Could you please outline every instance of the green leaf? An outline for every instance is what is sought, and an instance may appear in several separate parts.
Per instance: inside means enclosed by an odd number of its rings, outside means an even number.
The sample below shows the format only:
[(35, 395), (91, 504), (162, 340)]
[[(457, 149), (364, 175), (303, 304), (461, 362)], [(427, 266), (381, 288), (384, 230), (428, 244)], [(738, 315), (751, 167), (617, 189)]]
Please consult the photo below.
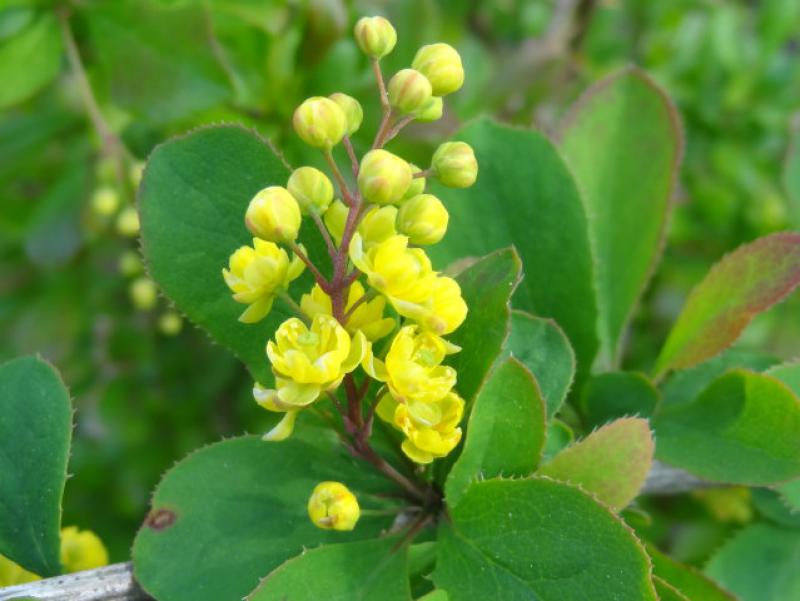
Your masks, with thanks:
[(367, 466), (346, 455), (334, 434), (329, 430), (306, 429), (286, 442), (270, 443), (250, 436), (220, 442), (192, 454), (167, 473), (153, 495), (152, 508), (135, 540), (133, 554), (136, 577), (145, 590), (160, 601), (218, 601), (222, 599), (240, 599), (253, 590), (263, 576), (306, 548), (328, 543), (347, 542), (374, 537), (391, 524), (386, 517), (363, 515), (353, 532), (324, 531), (313, 525), (306, 512), (307, 499), (317, 483), (328, 480), (341, 481), (355, 493), (363, 509), (385, 508), (374, 494), (392, 489)]
[(463, 297), (469, 309), (465, 322), (451, 337), (452, 342), (462, 347), (462, 351), (453, 356), (453, 365), (458, 371), (457, 390), (469, 405), (474, 398), (492, 366), (495, 362), (508, 335), (510, 316), (509, 300), (521, 277), (522, 264), (516, 252), (510, 248), (494, 252), (480, 259), (461, 272), (456, 278), (461, 288)]
[(782, 499), (789, 507), (794, 514), (800, 514), (800, 480), (795, 480), (793, 481), (776, 487), (776, 489), (780, 494)]
[(98, 64), (102, 75), (101, 81), (107, 84), (116, 105), (154, 123), (168, 123), (191, 115), (219, 104), (230, 97), (231, 89), (225, 72), (215, 56), (209, 31), (208, 17), (202, 5), (187, 5), (166, 8), (138, 0), (118, 0), (93, 6), (86, 14)]
[(638, 494), (645, 482), (652, 463), (654, 444), (647, 420), (636, 418), (621, 418), (602, 427), (575, 444), (566, 448), (539, 469), (538, 474), (575, 485), (594, 495), (602, 502), (617, 511), (628, 505)]
[(569, 445), (574, 441), (574, 432), (567, 424), (556, 418), (552, 418), (548, 423), (545, 446), (543, 450), (543, 459), (548, 460), (554, 456)]
[(788, 387), (774, 377), (745, 370), (733, 370), (717, 379), (704, 390), (694, 402), (663, 410), (655, 416), (654, 423), (657, 442), (656, 456), (662, 461), (685, 469), (701, 477), (716, 481), (755, 485), (775, 484), (800, 476), (800, 400)]
[(449, 597), (446, 591), (439, 589), (437, 589), (419, 598), (417, 601), (449, 601)]
[(713, 581), (692, 567), (677, 562), (651, 545), (647, 545), (647, 551), (652, 561), (655, 575), (676, 589), (692, 601), (735, 601), (734, 597), (725, 591)]
[(235, 126), (202, 128), (158, 146), (149, 159), (139, 193), (139, 205), (142, 227), (142, 247), (151, 275), (166, 294), (188, 318), (205, 329), (214, 339), (234, 352), (246, 365), (256, 379), (267, 385), (273, 380), (265, 354), (265, 343), (287, 314), (277, 301), (269, 318), (258, 324), (243, 324), (237, 320), (246, 306), (234, 302), (221, 274), (231, 254), (241, 245), (252, 244), (252, 238), (244, 224), (244, 215), (249, 202), (255, 193), (269, 185), (283, 185), (289, 173), (265, 142), (252, 133)]
[(526, 476), (532, 474), (540, 460), (545, 438), (545, 406), (535, 378), (523, 364), (514, 358), (506, 358), (491, 374), (477, 395), (470, 417), (464, 448), (450, 472), (445, 484), (445, 497), (449, 506), (456, 506), (472, 481), (500, 476)]
[(588, 426), (596, 426), (601, 425), (615, 418), (630, 415), (636, 415), (644, 417), (651, 416), (659, 400), (659, 392), (649, 380), (644, 375), (637, 372), (608, 372), (593, 377), (586, 383), (582, 392), (580, 401), (582, 410)]
[(709, 384), (732, 368), (743, 367), (760, 373), (779, 362), (775, 357), (761, 353), (739, 351), (735, 349), (729, 349), (718, 356), (694, 367), (676, 372), (670, 376), (662, 387), (662, 396), (658, 410), (663, 410), (683, 404), (693, 402)]
[(68, 392), (56, 370), (42, 359), (28, 355), (0, 365), (0, 504), (3, 510), (0, 525), (0, 553), (28, 570), (44, 577), (57, 575), (61, 572), (60, 555), (60, 541), (61, 505), (66, 478), (72, 427), (72, 410)]
[(524, 263), (525, 277), (514, 296), (514, 306), (540, 316), (553, 318), (566, 332), (578, 358), (579, 370), (588, 371), (597, 349), (595, 293), (593, 282), (593, 269), (587, 222), (583, 204), (571, 175), (552, 143), (539, 133), (510, 128), (483, 119), (467, 127), (456, 137), (473, 145), (480, 168), (477, 184), (466, 190), (454, 190), (435, 185), (435, 192), (446, 204), (451, 217), (448, 232), (443, 241), (430, 249), (431, 258), (443, 265), (469, 256), (481, 256), (498, 248), (514, 245)]
[(511, 330), (505, 345), (506, 352), (519, 360), (531, 371), (536, 378), (546, 403), (548, 417), (555, 415), (566, 398), (573, 380), (575, 371), (575, 356), (568, 339), (559, 326), (553, 320), (536, 317), (526, 312), (514, 310), (511, 315)]
[(61, 66), (62, 38), (54, 12), (44, 12), (9, 38), (0, 41), (0, 105), (0, 109), (7, 108), (29, 98), (50, 82), (59, 73)]
[(596, 259), (596, 275), (600, 321), (600, 337), (608, 365), (618, 365), (621, 337), (636, 305), (661, 256), (675, 182), (682, 151), (682, 132), (676, 109), (661, 88), (639, 69), (629, 68), (602, 81), (586, 92), (561, 125), (561, 147), (585, 200)]
[(790, 504), (782, 493), (782, 488), (795, 483), (793, 482), (788, 485), (784, 485), (773, 490), (765, 488), (757, 488), (751, 489), (751, 496), (753, 505), (762, 516), (771, 521), (777, 524), (793, 528), (800, 528), (800, 512)]
[(645, 601), (657, 599), (650, 577), (650, 562), (640, 542), (620, 519), (585, 493), (568, 485), (546, 479), (531, 478), (523, 480), (491, 480), (473, 484), (461, 501), (450, 513), (451, 519), (440, 524), (439, 555), (433, 578), (435, 585), (447, 591), (451, 601), (472, 601), (476, 599), (501, 599), (505, 601), (583, 601), (587, 599), (626, 599)]
[(782, 174), (783, 185), (789, 200), (790, 208), (790, 213), (793, 223), (796, 227), (800, 226), (800, 121), (795, 119), (790, 136), (787, 150), (783, 165)]
[[(786, 363), (774, 366), (767, 370), (766, 373), (771, 376), (776, 378), (785, 384), (794, 392), (796, 396), (800, 397), (800, 361), (791, 361)], [(800, 519), (800, 479), (776, 487), (776, 491), (780, 494), (782, 500), (795, 515), (795, 519)]]
[(800, 234), (783, 232), (767, 236), (740, 247), (726, 256), (711, 269), (703, 281), (693, 289), (659, 356), (655, 370), (658, 378), (669, 370), (690, 367), (716, 355), (732, 344), (753, 317), (786, 297), (800, 282)]
[(407, 545), (398, 550), (392, 549), (398, 542), (398, 538), (385, 538), (359, 542), (329, 545), (310, 550), (284, 563), (265, 578), (254, 592), (247, 597), (247, 601), (315, 601), (322, 599), (329, 601), (410, 601), (411, 597), (406, 569), (407, 559)]
[(706, 573), (742, 601), (786, 601), (800, 598), (800, 572), (796, 569), (800, 558), (800, 531), (783, 529), (765, 524), (753, 524), (743, 530), (718, 550), (706, 567)]

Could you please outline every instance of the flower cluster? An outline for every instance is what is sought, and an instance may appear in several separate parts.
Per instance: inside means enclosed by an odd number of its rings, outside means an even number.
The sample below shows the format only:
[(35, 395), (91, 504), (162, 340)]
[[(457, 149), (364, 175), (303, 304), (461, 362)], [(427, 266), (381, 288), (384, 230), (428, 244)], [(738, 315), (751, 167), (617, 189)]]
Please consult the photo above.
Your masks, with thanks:
[[(342, 93), (306, 99), (294, 112), (293, 127), (303, 142), (320, 150), (333, 178), (313, 166), (303, 166), (293, 170), (284, 186), (269, 186), (253, 196), (245, 215), (245, 225), (254, 237), (253, 245), (236, 249), (222, 275), (237, 302), (247, 305), (239, 320), (251, 324), (267, 316), (278, 298), (297, 316), (284, 320), (265, 347), (274, 377), (274, 388), (256, 383), (253, 396), (263, 408), (284, 416), (264, 438), (273, 442), (291, 436), (299, 412), (327, 398), (339, 412), (343, 437), (351, 450), (403, 484), (401, 476), (377, 460), (368, 440), (375, 414), (403, 433), (402, 451), (416, 463), (425, 464), (447, 455), (459, 443), (464, 402), (455, 391), (457, 372), (445, 364), (447, 356), (461, 349), (444, 339), (464, 322), (468, 310), (457, 281), (436, 271), (422, 246), (438, 243), (447, 233), (449, 214), (441, 200), (426, 191), (427, 179), (434, 178), (447, 187), (464, 188), (476, 182), (478, 165), (471, 147), (463, 142), (448, 142), (436, 148), (429, 167), (423, 170), (384, 148), (411, 121), (432, 121), (442, 116), (443, 97), (461, 88), (465, 75), (457, 50), (442, 42), (420, 48), (410, 67), (399, 71), (385, 85), (379, 59), (391, 52), (396, 42), (395, 28), (383, 17), (361, 18), (355, 26), (356, 43), (369, 58), (376, 77), (383, 113), (372, 145), (359, 160), (351, 138), (362, 126), (363, 112), (358, 100)], [(309, 502), (309, 515), (319, 527), (351, 529), (358, 517), (356, 498), (339, 483), (324, 483)], [(332, 266), (328, 276), (319, 257), (298, 242), (302, 220), (314, 221)], [(289, 287), (306, 269), (316, 280), (297, 304), (289, 295)], [(333, 151), (341, 144), (352, 164), (353, 182), (341, 172)], [(337, 523), (331, 511), (342, 504), (345, 517)], [(308, 238), (309, 249), (321, 246)]]

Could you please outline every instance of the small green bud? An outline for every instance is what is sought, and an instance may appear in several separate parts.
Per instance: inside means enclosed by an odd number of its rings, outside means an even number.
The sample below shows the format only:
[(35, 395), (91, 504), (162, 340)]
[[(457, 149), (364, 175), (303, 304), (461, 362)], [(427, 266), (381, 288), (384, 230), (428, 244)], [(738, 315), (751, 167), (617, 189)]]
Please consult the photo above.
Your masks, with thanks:
[(377, 16), (373, 17), (362, 17), (356, 24), (354, 30), (355, 39), (360, 49), (367, 55), (373, 58), (379, 59), (389, 54), (393, 49), (397, 40), (397, 35), (395, 30), (391, 23), (383, 17)]
[(132, 277), (141, 274), (143, 271), (143, 266), (140, 258), (137, 252), (132, 250), (126, 250), (120, 257), (118, 261), (118, 268), (121, 274), (127, 277)]
[(91, 201), (93, 211), (99, 216), (104, 218), (109, 217), (115, 213), (119, 206), (119, 196), (116, 190), (110, 186), (101, 186), (94, 191)]
[(369, 202), (382, 205), (395, 203), (401, 200), (411, 184), (412, 174), (410, 165), (403, 159), (383, 149), (376, 149), (368, 152), (364, 157), (360, 166), (358, 178), (358, 186), (364, 198)]
[(136, 208), (131, 206), (127, 206), (119, 214), (116, 221), (116, 229), (119, 234), (126, 237), (134, 237), (139, 234), (140, 226), (139, 217)]
[(289, 178), (287, 185), (288, 192), (295, 198), (303, 211), (318, 214), (324, 213), (332, 201), (334, 194), (333, 186), (329, 178), (321, 171), (313, 167), (306, 166), (295, 169)]
[(311, 146), (327, 151), (340, 142), (347, 129), (347, 118), (344, 112), (337, 103), (326, 97), (313, 97), (304, 101), (295, 111), (293, 118), (293, 125), (296, 132), (303, 141)]
[(447, 210), (438, 198), (429, 194), (421, 194), (401, 203), (397, 219), (397, 226), (399, 231), (409, 237), (411, 243), (419, 245), (428, 245), (438, 243), (446, 234), (449, 217)]
[(415, 197), (423, 193), (425, 189), (426, 181), (425, 177), (413, 177), (413, 174), (418, 173), (422, 171), (419, 167), (413, 164), (410, 164), (412, 172), (412, 182), (402, 199), (405, 200)]
[(345, 227), (349, 209), (342, 201), (337, 199), (329, 207), (323, 216), (323, 220), (326, 227), (331, 236), (338, 246), (341, 242)]
[(431, 165), (434, 175), (444, 185), (455, 188), (465, 188), (471, 186), (476, 180), (478, 172), (478, 164), (473, 151), (469, 145), (463, 142), (447, 142), (439, 146), (433, 155)]
[(128, 174), (130, 182), (135, 189), (139, 187), (144, 171), (145, 167), (145, 163), (141, 161), (135, 161), (130, 165)]
[(146, 276), (142, 276), (133, 281), (130, 285), (129, 290), (131, 300), (135, 308), (142, 311), (147, 311), (151, 309), (156, 305), (157, 299), (157, 288), (154, 282)]
[(292, 242), (297, 238), (301, 222), (300, 208), (297, 201), (285, 188), (278, 186), (272, 186), (259, 191), (251, 201), (246, 211), (245, 222), (248, 229), (257, 237), (272, 242)]
[(426, 105), (432, 96), (432, 88), (430, 83), (424, 75), (413, 69), (403, 69), (392, 77), (388, 85), (388, 95), (391, 106), (403, 114), (410, 114), (418, 112)]
[(345, 115), (346, 121), (346, 135), (351, 135), (359, 129), (363, 120), (363, 110), (359, 102), (354, 98), (348, 95), (341, 93), (334, 93), (328, 97), (338, 105)]
[(174, 311), (167, 311), (159, 317), (158, 324), (159, 329), (165, 336), (174, 336), (180, 333), (183, 325), (183, 321), (180, 315)]
[(415, 116), (415, 120), (422, 122), (431, 122), (440, 119), (443, 113), (443, 99), (439, 96), (431, 96), (427, 103), (419, 110)]
[(443, 96), (459, 90), (464, 82), (464, 72), (460, 56), (452, 46), (444, 43), (438, 43), (424, 46), (417, 51), (411, 67), (419, 71), (430, 80), (434, 96)]

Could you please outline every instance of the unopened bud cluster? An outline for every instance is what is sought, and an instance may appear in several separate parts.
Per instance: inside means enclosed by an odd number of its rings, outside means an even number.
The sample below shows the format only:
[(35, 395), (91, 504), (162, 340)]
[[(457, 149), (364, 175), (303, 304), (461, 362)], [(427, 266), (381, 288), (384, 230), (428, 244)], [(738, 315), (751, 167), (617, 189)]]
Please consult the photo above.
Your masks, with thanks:
[[(449, 187), (462, 188), (474, 184), (479, 169), (472, 148), (464, 142), (445, 142), (435, 152), (429, 168), (421, 169), (383, 147), (411, 120), (432, 121), (442, 116), (443, 97), (461, 88), (465, 75), (457, 50), (442, 42), (420, 48), (410, 67), (398, 71), (385, 86), (378, 61), (393, 50), (397, 37), (393, 26), (383, 17), (361, 18), (355, 26), (355, 42), (373, 63), (384, 113), (372, 146), (358, 160), (350, 138), (362, 126), (363, 112), (359, 101), (343, 93), (308, 98), (294, 111), (293, 127), (304, 143), (321, 150), (331, 170), (330, 176), (309, 165), (292, 170), (284, 186), (271, 185), (254, 194), (244, 215), (245, 226), (254, 237), (253, 244), (235, 250), (222, 274), (236, 301), (246, 306), (239, 320), (250, 324), (264, 319), (279, 298), (284, 310), (296, 314), (282, 322), (265, 346), (275, 385), (254, 385), (254, 398), (264, 409), (284, 415), (263, 438), (272, 442), (289, 438), (301, 411), (324, 399), (340, 411), (345, 435), (351, 437), (356, 456), (366, 448), (374, 414), (403, 433), (402, 451), (413, 461), (424, 465), (451, 452), (460, 440), (464, 401), (455, 391), (457, 372), (448, 365), (448, 356), (462, 349), (444, 339), (464, 322), (468, 310), (457, 281), (436, 271), (422, 246), (438, 243), (447, 233), (449, 214), (443, 201), (426, 191), (426, 180), (432, 177)], [(308, 503), (309, 516), (320, 528), (351, 530), (360, 514), (354, 494), (338, 482), (323, 482), (314, 491)], [(320, 231), (302, 237), (310, 249), (325, 241), (331, 263), (319, 262), (298, 242), (304, 218)], [(353, 162), (354, 186), (348, 184), (333, 155), (341, 144)], [(296, 302), (289, 294), (289, 287), (304, 271), (316, 280)], [(370, 380), (379, 383), (370, 398)]]

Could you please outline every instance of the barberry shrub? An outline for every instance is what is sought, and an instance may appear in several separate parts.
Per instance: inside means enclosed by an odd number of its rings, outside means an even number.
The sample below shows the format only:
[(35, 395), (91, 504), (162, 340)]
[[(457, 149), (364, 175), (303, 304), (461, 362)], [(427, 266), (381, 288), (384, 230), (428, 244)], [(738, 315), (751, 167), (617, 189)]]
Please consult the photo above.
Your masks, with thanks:
[[(723, 549), (708, 568), (721, 584), (664, 556), (627, 525), (655, 458), (711, 482), (769, 489), (800, 510), (800, 365), (726, 351), (753, 316), (786, 297), (800, 282), (800, 234), (781, 232), (749, 243), (721, 259), (689, 296), (649, 375), (622, 370), (622, 350), (633, 312), (661, 256), (682, 149), (681, 129), (675, 110), (656, 84), (636, 69), (628, 69), (591, 88), (566, 116), (554, 138), (480, 119), (437, 147), (427, 168), (416, 167), (388, 149), (407, 124), (440, 119), (447, 95), (457, 92), (465, 78), (461, 60), (454, 48), (438, 42), (421, 48), (410, 65), (384, 82), (380, 59), (392, 51), (397, 35), (389, 21), (376, 17), (359, 20), (353, 32), (374, 73), (383, 110), (376, 124), (366, 123), (358, 100), (343, 93), (310, 98), (297, 107), (292, 124), (301, 140), (319, 151), (315, 165), (292, 166), (256, 133), (231, 124), (202, 128), (158, 146), (148, 161), (139, 194), (142, 248), (150, 274), (181, 312), (244, 361), (252, 378), (254, 400), (274, 418), (265, 432), (220, 442), (195, 452), (165, 474), (133, 547), (135, 574), (144, 589), (160, 601), (307, 599), (443, 600), (504, 599), (581, 600), (734, 599), (723, 587), (769, 538), (761, 527)], [(39, 465), (50, 467), (54, 493), (32, 508), (51, 524), (46, 536), (0, 527), (0, 551), (24, 566), (52, 571), (66, 448), (57, 444)], [(24, 377), (1, 389), (3, 403), (20, 397)], [(373, 143), (360, 148), (351, 135), (373, 125)], [(18, 465), (0, 472), (0, 487), (14, 488)], [(10, 444), (18, 424), (8, 422), (0, 447)], [(19, 551), (36, 542), (42, 558)], [(67, 411), (54, 433), (70, 428)], [(791, 561), (790, 549), (775, 560)]]

